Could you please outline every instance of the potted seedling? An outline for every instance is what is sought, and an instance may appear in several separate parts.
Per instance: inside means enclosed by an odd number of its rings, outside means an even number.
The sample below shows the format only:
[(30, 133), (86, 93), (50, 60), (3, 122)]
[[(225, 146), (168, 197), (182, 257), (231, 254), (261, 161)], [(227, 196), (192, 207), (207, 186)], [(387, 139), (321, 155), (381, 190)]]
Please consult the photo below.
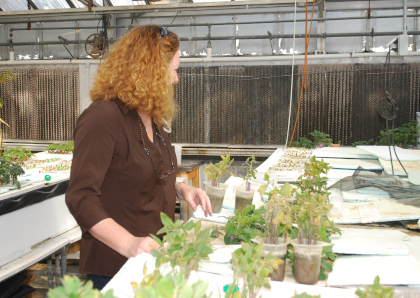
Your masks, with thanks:
[(273, 272), (271, 278), (276, 281), (283, 281), (285, 270), (285, 264), (287, 253), (287, 246), (289, 242), (288, 236), (288, 232), (292, 230), (292, 218), (291, 207), (287, 199), (288, 197), (292, 195), (293, 190), (290, 184), (285, 184), (279, 192), (276, 188), (270, 199), (264, 204), (265, 214), (265, 227), (262, 239), (263, 245), (263, 249), (266, 253), (271, 252), (276, 257), (282, 260), (278, 267)]
[(239, 280), (242, 279), (242, 285), (239, 291), (235, 292), (232, 297), (243, 297), (256, 298), (259, 291), (262, 287), (269, 289), (271, 288), (269, 275), (278, 265), (282, 261), (270, 254), (265, 254), (262, 244), (256, 245), (251, 245), (247, 243), (242, 243), (241, 247), (232, 253), (232, 265), (234, 269), (234, 283), (229, 287), (225, 297), (230, 297)]
[[(208, 255), (214, 252), (213, 251), (210, 245), (211, 237), (210, 227), (201, 230), (201, 220), (195, 222), (190, 220), (184, 225), (182, 220), (178, 220), (174, 223), (166, 214), (161, 213), (161, 220), (164, 227), (157, 232), (157, 235), (164, 234), (162, 241), (154, 235), (149, 235), (160, 245), (160, 249), (154, 249), (150, 252), (156, 259), (156, 267), (158, 267), (164, 263), (170, 263), (170, 264), (176, 274), (180, 267), (185, 270), (185, 276), (188, 277), (192, 270), (198, 270), (198, 264), (200, 260), (209, 260)], [(194, 231), (192, 237), (188, 235), (188, 231)]]
[(13, 162), (6, 160), (2, 157), (0, 159), (0, 179), (1, 185), (6, 185), (10, 183), (13, 185), (16, 185), (19, 190), (21, 185), (17, 178), (20, 175), (25, 173), (21, 166), (22, 166), (23, 162)]
[(207, 175), (207, 179), (211, 182), (203, 182), (206, 186), (206, 192), (211, 202), (212, 210), (215, 213), (219, 213), (222, 209), (224, 196), (227, 188), (228, 188), (228, 184), (219, 183), (220, 178), (224, 177), (227, 171), (230, 175), (237, 176), (226, 169), (233, 163), (234, 159), (230, 159), (229, 153), (226, 157), (221, 154), (222, 161), (215, 164), (210, 163), (210, 165), (202, 172)]
[[(187, 284), (188, 280), (184, 278), (184, 271), (182, 268), (179, 273), (170, 272), (164, 275), (157, 269), (150, 274), (144, 276), (144, 277), (140, 284), (133, 282), (132, 284), (133, 290), (135, 294), (135, 298), (165, 297), (194, 298), (207, 298), (206, 291), (209, 283), (199, 280), (192, 284)], [(143, 270), (144, 274), (148, 273), (147, 272), (146, 264)]]
[(228, 245), (233, 244), (239, 244), (243, 242), (250, 243), (252, 238), (254, 238), (259, 235), (263, 230), (264, 222), (263, 209), (255, 209), (255, 205), (249, 205), (243, 209), (239, 209), (235, 211), (235, 216), (230, 217), (226, 225), (224, 239), (224, 243)]
[(298, 238), (292, 240), (294, 252), (294, 269), (295, 279), (298, 283), (309, 284), (314, 284), (318, 282), (319, 278), (323, 246), (329, 245), (329, 243), (322, 242), (318, 240), (321, 232), (321, 226), (326, 224), (325, 221), (328, 221), (327, 214), (332, 205), (327, 203), (328, 196), (306, 190), (304, 192), (296, 195), (297, 199), (296, 204), (292, 207), (294, 216), (299, 229)]
[(8, 149), (3, 152), (3, 158), (10, 161), (26, 161), (29, 157), (33, 156), (33, 154), (30, 149), (24, 148), (20, 147), (22, 146), (16, 146), (18, 147)]
[(258, 163), (256, 160), (254, 155), (247, 158), (245, 163), (243, 165), (247, 165), (246, 172), (246, 176), (241, 176), (245, 182), (245, 186), (239, 186), (235, 188), (236, 195), (235, 196), (235, 210), (240, 209), (244, 209), (248, 205), (252, 205), (253, 195), (254, 197), (254, 191), (251, 190), (251, 178), (257, 179), (255, 175), (256, 171), (253, 166), (254, 164)]

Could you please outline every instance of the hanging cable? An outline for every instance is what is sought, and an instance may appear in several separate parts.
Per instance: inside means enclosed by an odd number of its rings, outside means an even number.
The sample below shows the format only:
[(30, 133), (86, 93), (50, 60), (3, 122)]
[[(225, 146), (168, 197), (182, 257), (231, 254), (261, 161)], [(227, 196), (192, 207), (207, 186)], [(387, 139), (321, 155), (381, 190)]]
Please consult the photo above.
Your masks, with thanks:
[(307, 31), (308, 15), (307, 17), (308, 11), (308, 0), (306, 0), (306, 11), (305, 32), (305, 50), (304, 69), (302, 79), (302, 83), (299, 101), (297, 115), (296, 113), (296, 118), (292, 135), (289, 146), (289, 148), (292, 144), (293, 139), (298, 119), (301, 103), (303, 91), (303, 89), (307, 90), (309, 86), (308, 83), (305, 85), (306, 80), (307, 82), (308, 74), (307, 70), (308, 66), (307, 63), (307, 59), (309, 43), (311, 32), (313, 20), (314, 11), (316, 0), (313, 1), (313, 6), (311, 20), (309, 33), (309, 35)]
[(297, 4), (296, 0), (295, 0), (294, 13), (294, 18), (293, 37), (292, 57), (292, 64), (291, 81), (290, 96), (289, 113), (287, 131), (285, 146), (286, 149), (287, 145), (287, 141), (289, 136), (290, 125), (291, 115), (292, 104), (293, 98), (293, 93), (294, 73), (294, 65), (295, 47), (295, 43), (296, 23), (296, 18), (297, 14), (296, 12), (297, 8)]

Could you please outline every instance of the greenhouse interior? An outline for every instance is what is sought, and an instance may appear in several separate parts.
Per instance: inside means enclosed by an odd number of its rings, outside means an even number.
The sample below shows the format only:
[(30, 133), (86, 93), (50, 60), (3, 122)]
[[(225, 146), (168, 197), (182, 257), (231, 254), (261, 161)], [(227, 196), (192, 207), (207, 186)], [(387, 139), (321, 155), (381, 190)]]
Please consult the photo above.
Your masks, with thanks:
[(0, 0), (0, 298), (78, 297), (82, 298), (201, 297), (251, 298), (262, 297), (317, 297), (420, 298), (420, 0)]

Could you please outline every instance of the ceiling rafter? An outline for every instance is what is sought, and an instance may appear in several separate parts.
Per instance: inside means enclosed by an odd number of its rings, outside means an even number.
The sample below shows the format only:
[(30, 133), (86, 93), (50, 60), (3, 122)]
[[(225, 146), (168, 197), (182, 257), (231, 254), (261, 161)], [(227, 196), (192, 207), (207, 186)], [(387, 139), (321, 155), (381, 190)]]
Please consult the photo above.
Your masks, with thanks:
[(75, 8), (77, 7), (73, 4), (72, 0), (66, 0), (67, 4), (71, 7), (69, 8)]
[(29, 5), (33, 8), (31, 9), (38, 10), (38, 8), (32, 0), (27, 0), (28, 4)]

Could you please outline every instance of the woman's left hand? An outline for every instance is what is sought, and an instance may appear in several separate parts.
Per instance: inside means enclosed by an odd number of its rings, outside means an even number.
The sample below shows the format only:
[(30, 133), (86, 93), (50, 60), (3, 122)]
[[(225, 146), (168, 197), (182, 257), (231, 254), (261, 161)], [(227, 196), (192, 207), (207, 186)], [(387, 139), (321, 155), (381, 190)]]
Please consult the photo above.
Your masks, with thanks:
[(212, 215), (212, 209), (210, 200), (205, 191), (199, 188), (192, 187), (184, 183), (179, 183), (177, 189), (178, 193), (191, 207), (195, 212), (196, 210), (198, 205), (201, 205), (203, 210), (206, 217), (207, 217), (209, 213), (211, 217)]

